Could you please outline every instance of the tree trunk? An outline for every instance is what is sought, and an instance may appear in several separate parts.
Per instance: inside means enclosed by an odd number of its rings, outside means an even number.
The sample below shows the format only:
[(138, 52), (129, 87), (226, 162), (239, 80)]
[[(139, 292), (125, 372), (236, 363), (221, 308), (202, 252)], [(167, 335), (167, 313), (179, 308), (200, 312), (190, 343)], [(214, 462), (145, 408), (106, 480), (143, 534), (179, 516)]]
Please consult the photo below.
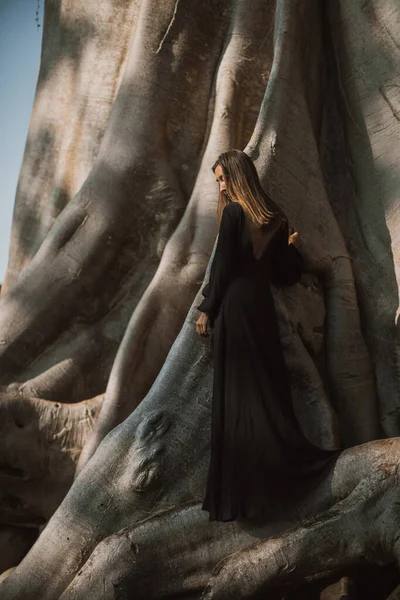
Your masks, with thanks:
[[(400, 8), (395, 0), (343, 0), (333, 3), (323, 0), (164, 0), (95, 1), (46, 0), (41, 69), (16, 199), (8, 269), (0, 303), (1, 428), (0, 447), (0, 520), (8, 556), (0, 556), (5, 573), (0, 583), (0, 599), (190, 598), (217, 599), (304, 597), (307, 582), (320, 581), (321, 598), (352, 597), (342, 578), (356, 568), (354, 586), (372, 564), (396, 564), (399, 558), (398, 478), (400, 446), (396, 438), (400, 431), (400, 353), (399, 349), (400, 213), (398, 198), (400, 163), (400, 106), (397, 93), (400, 83)], [(213, 355), (212, 338), (200, 338), (194, 331), (201, 286), (207, 279), (217, 232), (216, 207), (218, 195), (211, 167), (219, 153), (231, 148), (244, 149), (254, 161), (263, 187), (284, 210), (302, 237), (306, 270), (299, 285), (276, 291), (274, 296), (297, 417), (306, 436), (318, 446), (344, 448), (339, 460), (301, 506), (288, 501), (279, 512), (264, 519), (215, 524), (201, 508), (208, 464)], [(386, 600), (390, 592), (382, 585), (376, 600)]]

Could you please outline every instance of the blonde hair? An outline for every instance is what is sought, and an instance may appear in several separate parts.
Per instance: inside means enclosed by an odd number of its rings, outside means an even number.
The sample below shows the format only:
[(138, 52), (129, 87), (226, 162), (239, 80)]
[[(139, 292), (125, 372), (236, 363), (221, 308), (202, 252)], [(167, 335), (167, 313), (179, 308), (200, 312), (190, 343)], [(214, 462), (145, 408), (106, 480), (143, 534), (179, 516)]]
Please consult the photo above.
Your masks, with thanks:
[(220, 191), (217, 212), (218, 223), (220, 223), (223, 209), (231, 200), (240, 203), (256, 227), (263, 227), (279, 216), (283, 221), (287, 221), (285, 214), (267, 194), (262, 188), (257, 171), (253, 162), (247, 154), (239, 150), (233, 149), (219, 155), (216, 161), (212, 167), (213, 172), (220, 166), (224, 176), (228, 198)]

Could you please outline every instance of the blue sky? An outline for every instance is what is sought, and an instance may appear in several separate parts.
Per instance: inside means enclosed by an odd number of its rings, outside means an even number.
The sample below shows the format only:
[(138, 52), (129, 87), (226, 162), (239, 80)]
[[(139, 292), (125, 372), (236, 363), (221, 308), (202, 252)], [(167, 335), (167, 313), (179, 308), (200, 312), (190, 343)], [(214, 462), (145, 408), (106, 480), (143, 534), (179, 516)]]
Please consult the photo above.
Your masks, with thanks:
[(40, 0), (39, 21), (41, 26), (38, 31), (36, 20), (37, 0), (0, 0), (0, 74), (1, 78), (0, 89), (0, 281), (3, 282), (7, 261), (12, 215), (16, 189), (29, 125), (40, 61), (40, 55), (43, 24), (43, 4), (44, 0)]

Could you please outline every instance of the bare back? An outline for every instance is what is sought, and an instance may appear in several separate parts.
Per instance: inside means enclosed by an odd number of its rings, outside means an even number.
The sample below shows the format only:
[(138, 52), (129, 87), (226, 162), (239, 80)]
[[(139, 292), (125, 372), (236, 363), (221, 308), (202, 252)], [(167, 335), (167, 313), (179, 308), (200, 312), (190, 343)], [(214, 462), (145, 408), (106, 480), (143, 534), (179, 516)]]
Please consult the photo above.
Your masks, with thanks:
[(255, 227), (250, 218), (244, 210), (246, 224), (253, 250), (253, 256), (255, 260), (260, 260), (264, 254), (271, 241), (282, 224), (282, 220), (279, 215), (273, 219), (270, 223), (263, 228)]

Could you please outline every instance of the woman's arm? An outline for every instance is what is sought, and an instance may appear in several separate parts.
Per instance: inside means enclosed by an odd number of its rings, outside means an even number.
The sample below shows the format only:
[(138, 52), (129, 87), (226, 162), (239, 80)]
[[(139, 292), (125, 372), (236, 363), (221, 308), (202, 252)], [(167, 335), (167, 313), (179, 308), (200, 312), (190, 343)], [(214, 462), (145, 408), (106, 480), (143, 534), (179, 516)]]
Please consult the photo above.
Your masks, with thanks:
[(210, 270), (210, 275), (208, 283), (204, 287), (202, 291), (204, 299), (197, 308), (208, 315), (210, 320), (210, 326), (213, 326), (214, 319), (217, 315), (230, 279), (235, 262), (241, 213), (241, 206), (237, 203), (231, 203), (224, 207), (222, 214), (217, 244), (212, 264)]
[[(286, 286), (295, 284), (300, 280), (301, 274), (304, 268), (304, 262), (302, 256), (293, 243), (289, 243), (289, 234), (287, 222), (284, 223), (273, 241), (274, 246), (271, 253), (270, 266), (270, 276), (271, 280), (275, 285)], [(292, 234), (293, 242), (295, 234)]]

